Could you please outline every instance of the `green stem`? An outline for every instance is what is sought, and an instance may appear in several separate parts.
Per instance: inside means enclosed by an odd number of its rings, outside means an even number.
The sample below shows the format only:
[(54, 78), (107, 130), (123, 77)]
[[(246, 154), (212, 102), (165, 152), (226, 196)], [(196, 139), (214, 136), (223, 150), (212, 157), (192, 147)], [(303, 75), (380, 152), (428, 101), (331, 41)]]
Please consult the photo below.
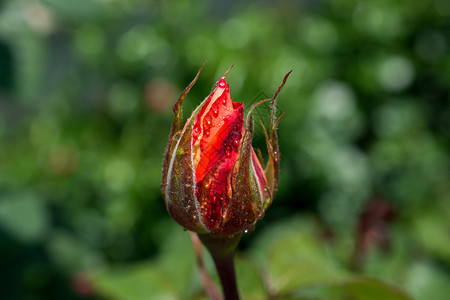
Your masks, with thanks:
[(204, 235), (199, 235), (199, 237), (210, 253), (212, 257), (216, 267), (222, 287), (225, 300), (240, 300), (237, 285), (234, 264), (234, 255), (236, 247), (242, 234), (233, 235), (235, 236), (221, 238), (213, 237), (210, 235), (206, 234)]

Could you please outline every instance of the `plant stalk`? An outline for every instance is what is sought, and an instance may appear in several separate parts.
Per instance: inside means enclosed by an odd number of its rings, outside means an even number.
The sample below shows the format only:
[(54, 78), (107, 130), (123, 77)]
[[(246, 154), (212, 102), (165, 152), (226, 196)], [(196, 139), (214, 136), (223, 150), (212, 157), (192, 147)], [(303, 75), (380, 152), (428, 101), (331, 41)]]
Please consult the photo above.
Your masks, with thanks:
[(230, 237), (218, 238), (207, 234), (203, 235), (198, 234), (200, 239), (212, 256), (220, 281), (225, 300), (240, 300), (237, 284), (234, 263), (234, 255), (236, 247), (242, 234), (238, 234)]
[(234, 264), (234, 253), (224, 257), (213, 257), (214, 262), (221, 282), (222, 288), (224, 294), (225, 300), (240, 300), (239, 295), (237, 287)]

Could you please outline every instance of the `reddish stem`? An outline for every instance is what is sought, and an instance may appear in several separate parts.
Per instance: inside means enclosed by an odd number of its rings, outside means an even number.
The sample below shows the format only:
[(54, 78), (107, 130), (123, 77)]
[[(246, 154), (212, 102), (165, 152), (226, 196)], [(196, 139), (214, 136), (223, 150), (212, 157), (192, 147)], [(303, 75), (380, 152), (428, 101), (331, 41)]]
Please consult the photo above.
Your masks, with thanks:
[(222, 287), (225, 300), (240, 300), (237, 285), (234, 264), (234, 255), (236, 247), (240, 239), (241, 235), (240, 233), (235, 235), (226, 237), (217, 237), (207, 234), (199, 234), (198, 236), (210, 253), (212, 257), (216, 267)]
[(234, 253), (229, 254), (231, 255), (220, 257), (213, 257), (214, 262), (221, 282), (222, 288), (224, 294), (225, 300), (240, 300), (239, 295), (237, 287), (234, 264)]

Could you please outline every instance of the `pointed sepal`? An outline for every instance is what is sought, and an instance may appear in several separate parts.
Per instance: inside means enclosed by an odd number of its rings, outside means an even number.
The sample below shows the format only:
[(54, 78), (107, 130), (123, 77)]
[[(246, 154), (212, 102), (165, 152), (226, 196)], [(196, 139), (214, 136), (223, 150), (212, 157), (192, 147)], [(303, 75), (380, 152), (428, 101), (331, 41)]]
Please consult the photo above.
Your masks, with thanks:
[(202, 221), (199, 205), (196, 194), (196, 185), (195, 170), (193, 160), (192, 132), (194, 121), (194, 117), (200, 108), (200, 105), (190, 117), (182, 131), (177, 136), (178, 138), (174, 140), (175, 145), (171, 154), (167, 172), (165, 179), (167, 183), (164, 189), (165, 203), (170, 216), (178, 223), (186, 229), (192, 231), (199, 233), (208, 233), (209, 231)]
[(165, 197), (165, 188), (167, 184), (167, 177), (168, 165), (175, 146), (177, 143), (177, 138), (180, 132), (183, 127), (183, 118), (182, 105), (186, 96), (190, 90), (196, 82), (205, 63), (203, 63), (192, 82), (187, 86), (173, 107), (173, 111), (175, 115), (172, 124), (165, 152), (162, 168), (162, 182), (161, 186), (163, 197)]
[[(269, 158), (265, 170), (265, 177), (266, 177), (269, 189), (272, 195), (274, 195), (276, 191), (278, 186), (280, 155), (277, 132), (277, 127), (283, 115), (277, 119), (276, 112), (278, 95), (284, 86), (288, 78), (292, 71), (292, 70), (286, 74), (281, 84), (275, 93), (271, 101), (271, 111), (269, 133), (267, 133), (263, 126)], [(270, 202), (265, 205), (270, 205)]]
[(254, 104), (247, 115), (246, 128), (246, 133), (241, 145), (239, 158), (235, 165), (231, 179), (232, 195), (230, 202), (223, 215), (224, 220), (224, 224), (220, 234), (224, 236), (249, 229), (253, 228), (254, 224), (264, 215), (264, 202), (269, 196), (267, 189), (267, 184), (263, 178), (263, 170), (254, 151), (252, 146), (253, 132), (254, 130), (252, 113), (255, 107), (269, 100), (264, 100)]

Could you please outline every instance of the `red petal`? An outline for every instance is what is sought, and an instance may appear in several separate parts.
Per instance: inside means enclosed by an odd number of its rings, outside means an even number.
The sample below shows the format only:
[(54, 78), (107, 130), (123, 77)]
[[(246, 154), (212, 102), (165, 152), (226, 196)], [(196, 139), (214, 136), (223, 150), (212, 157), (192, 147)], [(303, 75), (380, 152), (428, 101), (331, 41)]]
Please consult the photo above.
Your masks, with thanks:
[[(208, 173), (221, 159), (229, 160), (233, 158), (237, 153), (240, 141), (243, 134), (243, 103), (242, 105), (231, 114), (224, 117), (223, 123), (216, 133), (208, 139), (208, 143), (203, 145), (204, 147), (200, 154), (200, 158), (196, 170), (196, 178), (197, 182), (202, 180), (207, 172)], [(203, 138), (200, 144), (203, 144)], [(237, 156), (233, 163), (237, 160)]]
[(219, 81), (217, 88), (208, 99), (196, 118), (196, 124), (193, 129), (199, 133), (193, 142), (196, 153), (194, 160), (196, 167), (197, 197), (200, 204), (201, 213), (205, 224), (212, 231), (220, 225), (223, 215), (223, 211), (228, 205), (231, 195), (230, 177), (234, 166), (239, 156), (239, 148), (242, 137), (244, 133), (244, 122), (243, 113), (244, 105), (241, 103), (233, 103), (229, 91), (229, 87), (223, 76)]
[(229, 180), (230, 178), (230, 174), (236, 160), (237, 154), (235, 154), (232, 158), (222, 161), (218, 164), (206, 175), (202, 181), (200, 181), (197, 187), (197, 199), (200, 205), (200, 212), (204, 225), (211, 231), (213, 231), (221, 225), (224, 209), (227, 208), (230, 201), (229, 188), (230, 184)]
[(214, 92), (210, 94), (207, 100), (196, 116), (194, 125), (193, 142), (195, 144), (199, 138), (203, 141), (201, 143), (202, 151), (209, 142), (211, 138), (223, 124), (223, 118), (234, 111), (234, 105), (238, 104), (240, 103), (233, 103), (229, 91), (229, 85), (225, 82), (225, 78), (221, 77)]
[(200, 204), (201, 212), (204, 224), (212, 231), (220, 225), (223, 218), (223, 210), (227, 208), (230, 201), (231, 191), (230, 177), (234, 166), (239, 156), (239, 147), (243, 129), (243, 105), (232, 114), (228, 116), (223, 125), (214, 136), (203, 152), (202, 150), (200, 160), (196, 170), (197, 190), (197, 198)]

